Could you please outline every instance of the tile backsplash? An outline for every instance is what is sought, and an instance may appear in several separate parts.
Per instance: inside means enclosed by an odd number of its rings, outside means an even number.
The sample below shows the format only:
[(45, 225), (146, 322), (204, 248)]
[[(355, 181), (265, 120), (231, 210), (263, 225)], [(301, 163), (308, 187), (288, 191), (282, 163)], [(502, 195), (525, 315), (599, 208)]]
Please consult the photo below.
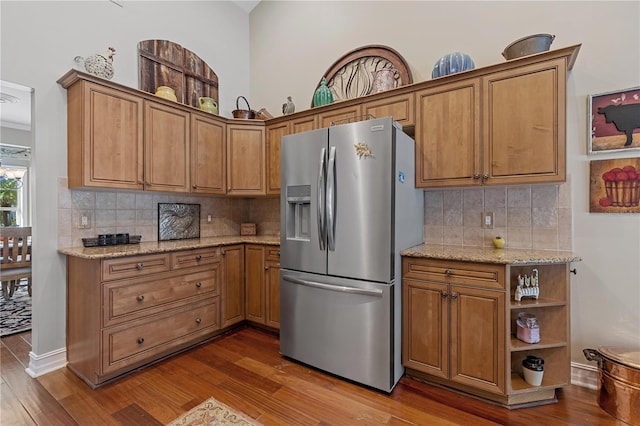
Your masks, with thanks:
[[(502, 236), (506, 241), (506, 247), (551, 250), (572, 250), (571, 234), (572, 222), (570, 191), (570, 180), (562, 184), (509, 186), (432, 190), (425, 191), (424, 241), (428, 243), (484, 247), (491, 247), (493, 236)], [(494, 228), (488, 229), (482, 227), (483, 213), (494, 212)]]
[[(492, 237), (499, 235), (505, 239), (507, 247), (556, 250), (572, 250), (570, 180), (562, 184), (511, 186), (432, 190), (425, 191), (424, 242), (429, 243), (484, 247), (492, 247)], [(58, 247), (82, 247), (82, 238), (96, 236), (100, 234), (123, 233), (142, 235), (142, 241), (158, 241), (158, 203), (193, 203), (201, 205), (201, 237), (239, 235), (241, 222), (256, 222), (258, 235), (280, 235), (279, 198), (242, 199), (227, 197), (210, 197), (136, 191), (104, 191), (67, 189), (67, 178), (58, 178)], [(483, 212), (494, 212), (494, 229), (486, 229), (482, 227)], [(88, 215), (90, 228), (82, 229), (78, 226), (82, 214)]]
[[(253, 222), (258, 224), (257, 231), (259, 235), (279, 235), (279, 208), (278, 199), (242, 199), (226, 197), (213, 197), (134, 191), (67, 189), (67, 177), (58, 178), (58, 247), (82, 247), (82, 238), (95, 237), (100, 234), (125, 233), (141, 235), (143, 242), (158, 241), (158, 203), (185, 203), (201, 205), (200, 232), (202, 237), (229, 235), (240, 235), (240, 223)], [(90, 228), (80, 228), (82, 214), (87, 216)], [(212, 221), (207, 221), (210, 214)]]

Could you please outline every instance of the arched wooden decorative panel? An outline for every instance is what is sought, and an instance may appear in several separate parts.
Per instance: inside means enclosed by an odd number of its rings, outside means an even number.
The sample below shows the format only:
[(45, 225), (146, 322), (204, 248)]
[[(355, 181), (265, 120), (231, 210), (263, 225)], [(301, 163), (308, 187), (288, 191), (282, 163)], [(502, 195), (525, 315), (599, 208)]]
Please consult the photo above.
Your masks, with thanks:
[[(335, 101), (351, 99), (370, 94), (372, 90), (375, 74), (379, 70), (387, 68), (395, 68), (394, 88), (413, 83), (409, 67), (403, 57), (395, 50), (382, 45), (368, 45), (350, 51), (338, 60), (323, 74), (327, 81), (327, 85), (332, 91)], [(320, 85), (321, 78), (316, 88)]]

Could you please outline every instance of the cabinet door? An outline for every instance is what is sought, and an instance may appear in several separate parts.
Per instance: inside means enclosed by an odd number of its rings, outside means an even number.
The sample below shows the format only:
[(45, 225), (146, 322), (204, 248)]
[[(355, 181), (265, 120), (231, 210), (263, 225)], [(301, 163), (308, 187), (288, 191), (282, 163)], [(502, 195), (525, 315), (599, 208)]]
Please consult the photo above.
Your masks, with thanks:
[(265, 283), (266, 293), (265, 297), (266, 301), (266, 313), (265, 324), (270, 327), (280, 329), (280, 261), (268, 260), (265, 263)]
[(380, 118), (388, 116), (392, 116), (392, 118), (403, 126), (411, 126), (415, 124), (415, 99), (413, 93), (406, 93), (377, 100), (363, 103), (362, 108), (363, 115), (371, 115), (376, 118)]
[(68, 184), (70, 188), (82, 186), (88, 187), (130, 189), (143, 189), (143, 102), (141, 98), (96, 84), (84, 82), (68, 88)]
[(299, 133), (311, 130), (318, 128), (317, 123), (317, 117), (314, 113), (314, 115), (307, 116), (298, 118), (291, 121), (291, 133), (296, 134), (294, 133)]
[(264, 127), (247, 124), (228, 124), (227, 129), (227, 194), (244, 196), (259, 195), (265, 195), (265, 152)]
[(246, 319), (261, 324), (265, 324), (265, 299), (265, 287), (263, 277), (265, 272), (264, 255), (264, 247), (260, 245), (246, 245), (245, 250), (245, 260), (246, 264), (245, 271), (245, 284), (246, 298), (245, 302), (246, 312)]
[(224, 259), (224, 270), (221, 296), (222, 312), (221, 327), (224, 328), (240, 322), (245, 319), (245, 294), (244, 271), (244, 245), (233, 245), (220, 248)]
[(267, 126), (266, 133), (267, 154), (266, 175), (266, 191), (267, 195), (280, 195), (280, 151), (281, 139), (282, 137), (291, 133), (289, 122), (286, 122)]
[(484, 109), (484, 172), (489, 174), (484, 184), (507, 184), (553, 182), (560, 182), (566, 180), (565, 147), (565, 131), (566, 63), (564, 58), (492, 74), (483, 79)]
[(345, 107), (325, 112), (318, 114), (319, 128), (323, 128), (330, 127), (332, 123), (339, 124), (346, 124), (347, 122), (351, 122), (356, 121), (359, 116), (360, 118), (362, 114), (360, 105), (354, 105), (349, 107)]
[(208, 194), (226, 194), (226, 125), (220, 120), (195, 113), (191, 113), (191, 178), (192, 192)]
[(491, 392), (504, 394), (505, 390), (505, 293), (501, 292), (451, 285), (450, 290), (450, 352), (451, 356), (450, 379), (456, 382)]
[(190, 153), (189, 149), (190, 125), (190, 116), (189, 112), (170, 106), (145, 100), (145, 145), (144, 166), (145, 190), (150, 190), (170, 192), (189, 192), (189, 161)]
[(416, 126), (415, 130), (416, 152), (416, 187), (439, 187), (472, 185), (481, 183), (480, 174), (481, 160), (480, 143), (480, 80), (473, 79), (446, 84), (416, 92)]
[(436, 376), (444, 378), (448, 378), (448, 311), (447, 284), (403, 279), (403, 347), (402, 354), (403, 366)]

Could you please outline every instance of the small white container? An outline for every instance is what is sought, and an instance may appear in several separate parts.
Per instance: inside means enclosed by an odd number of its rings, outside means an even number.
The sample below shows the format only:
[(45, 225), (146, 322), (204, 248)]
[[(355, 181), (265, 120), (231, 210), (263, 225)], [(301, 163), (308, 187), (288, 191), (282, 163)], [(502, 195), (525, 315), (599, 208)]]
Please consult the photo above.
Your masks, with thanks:
[(542, 382), (544, 371), (535, 371), (525, 367), (523, 367), (523, 372), (525, 381), (529, 384), (533, 386), (540, 386)]

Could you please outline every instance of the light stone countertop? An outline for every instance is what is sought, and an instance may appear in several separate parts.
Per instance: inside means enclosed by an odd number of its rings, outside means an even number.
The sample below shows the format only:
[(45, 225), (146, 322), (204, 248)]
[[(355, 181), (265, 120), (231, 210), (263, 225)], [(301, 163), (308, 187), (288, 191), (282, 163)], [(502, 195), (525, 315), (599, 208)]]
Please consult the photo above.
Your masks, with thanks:
[(465, 261), (484, 263), (507, 264), (552, 264), (573, 262), (583, 260), (572, 251), (546, 250), (520, 249), (500, 249), (431, 244), (422, 244), (401, 251), (400, 254), (407, 257), (417, 257), (444, 260)]
[(175, 251), (247, 243), (251, 243), (269, 245), (280, 245), (280, 236), (243, 236), (236, 235), (232, 236), (224, 236), (190, 239), (164, 241), (144, 242), (137, 244), (128, 244), (93, 247), (82, 247), (60, 248), (58, 252), (65, 255), (88, 259), (101, 259), (150, 254)]

